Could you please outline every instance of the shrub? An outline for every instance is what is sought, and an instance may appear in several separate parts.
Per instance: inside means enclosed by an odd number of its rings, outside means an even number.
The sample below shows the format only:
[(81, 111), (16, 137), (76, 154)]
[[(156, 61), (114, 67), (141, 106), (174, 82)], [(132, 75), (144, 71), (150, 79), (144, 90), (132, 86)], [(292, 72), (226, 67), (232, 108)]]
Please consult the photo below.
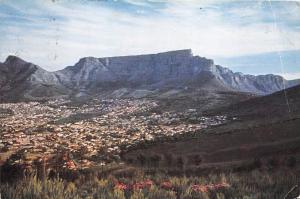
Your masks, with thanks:
[(69, 182), (58, 178), (50, 179), (40, 180), (35, 176), (30, 176), (9, 184), (0, 184), (0, 192), (3, 199), (36, 199), (40, 198), (55, 199), (74, 199), (85, 198), (134, 199), (173, 199), (177, 198), (184, 199), (193, 199), (198, 198), (205, 199), (212, 198), (216, 199), (231, 198), (283, 198), (286, 193), (294, 186), (299, 184), (300, 174), (295, 170), (289, 169), (289, 171), (285, 170), (268, 171), (256, 170), (250, 172), (230, 173), (222, 173), (218, 174), (214, 173), (204, 175), (199, 177), (170, 177), (164, 173), (151, 176), (146, 176), (142, 171), (129, 178), (117, 178), (113, 175), (100, 179), (94, 175), (81, 176), (73, 182)]
[(297, 162), (296, 158), (294, 156), (290, 156), (287, 160), (287, 166), (290, 168), (292, 168), (296, 166)]
[(146, 162), (146, 157), (143, 155), (141, 154), (137, 156), (137, 160), (141, 166), (144, 166)]
[(164, 154), (164, 161), (166, 166), (169, 167), (173, 166), (173, 164), (174, 158), (172, 154)]
[(183, 169), (184, 165), (184, 161), (182, 157), (178, 157), (176, 161), (176, 164), (178, 168)]
[(273, 157), (269, 159), (268, 162), (268, 167), (271, 169), (273, 169), (279, 166), (279, 160), (275, 157)]

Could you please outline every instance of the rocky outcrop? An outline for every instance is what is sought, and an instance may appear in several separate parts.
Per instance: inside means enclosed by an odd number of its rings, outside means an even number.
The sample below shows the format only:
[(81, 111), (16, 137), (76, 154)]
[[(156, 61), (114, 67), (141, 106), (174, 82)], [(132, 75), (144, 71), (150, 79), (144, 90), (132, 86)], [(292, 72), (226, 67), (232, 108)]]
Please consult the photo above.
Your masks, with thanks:
[(254, 93), (263, 95), (268, 94), (290, 87), (289, 81), (285, 80), (283, 77), (276, 75), (271, 74), (265, 75), (260, 75), (256, 76), (252, 75), (245, 75), (241, 73), (235, 73), (228, 69), (217, 65), (217, 67), (216, 65), (217, 70), (215, 74), (221, 81), (229, 87), (233, 88), (233, 89), (241, 91)]

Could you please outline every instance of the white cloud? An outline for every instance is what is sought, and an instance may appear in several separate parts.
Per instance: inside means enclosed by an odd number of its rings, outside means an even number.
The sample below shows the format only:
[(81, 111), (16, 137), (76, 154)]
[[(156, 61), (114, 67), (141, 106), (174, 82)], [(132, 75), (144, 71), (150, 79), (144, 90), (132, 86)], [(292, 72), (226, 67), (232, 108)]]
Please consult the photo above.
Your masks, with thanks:
[(300, 72), (295, 72), (297, 73), (284, 73), (276, 74), (282, 76), (286, 79), (289, 80), (300, 79)]
[[(177, 49), (190, 48), (197, 54), (208, 57), (219, 57), (234, 56), (275, 51), (300, 49), (300, 34), (292, 30), (277, 30), (272, 24), (262, 22), (241, 26), (222, 20), (222, 15), (213, 9), (205, 9), (205, 6), (210, 6), (213, 2), (192, 0), (182, 1), (168, 1), (166, 7), (160, 9), (161, 14), (145, 15), (139, 7), (135, 14), (119, 11), (102, 5), (88, 4), (72, 4), (68, 5), (64, 2), (53, 3), (45, 1), (36, 2), (37, 6), (42, 11), (32, 8), (30, 12), (35, 14), (33, 18), (30, 13), (25, 17), (32, 21), (28, 28), (11, 24), (5, 28), (9, 34), (1, 38), (0, 55), (2, 61), (10, 53), (17, 54), (23, 58), (45, 67), (50, 70), (56, 70), (75, 63), (80, 58), (86, 56), (93, 56), (97, 57), (134, 54), (151, 53)], [(126, 0), (130, 3), (147, 7), (149, 3), (133, 0)], [(36, 17), (44, 13), (54, 17), (60, 16), (55, 20)], [(255, 15), (254, 11), (248, 9), (243, 15)], [(23, 9), (16, 5), (17, 9)]]

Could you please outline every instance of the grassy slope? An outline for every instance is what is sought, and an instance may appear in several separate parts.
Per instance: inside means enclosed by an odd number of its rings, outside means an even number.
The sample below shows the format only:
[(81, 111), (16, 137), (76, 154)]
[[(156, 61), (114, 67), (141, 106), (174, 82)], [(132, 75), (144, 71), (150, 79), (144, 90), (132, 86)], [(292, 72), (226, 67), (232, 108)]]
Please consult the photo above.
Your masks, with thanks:
[[(141, 173), (137, 174), (133, 179), (109, 177), (107, 178), (99, 178), (92, 176), (86, 178), (82, 178), (72, 182), (68, 182), (57, 179), (42, 181), (32, 177), (27, 178), (14, 185), (0, 185), (0, 191), (4, 199), (11, 199), (15, 198), (30, 199), (46, 198), (53, 199), (63, 198), (70, 199), (85, 198), (141, 199), (179, 199), (203, 199), (246, 198), (282, 199), (294, 185), (299, 184), (300, 180), (299, 171), (291, 171), (269, 172), (253, 171), (253, 172), (237, 174), (230, 173), (216, 174), (211, 174), (206, 176), (196, 177), (170, 177), (162, 175), (146, 176)], [(129, 187), (124, 190), (121, 190), (115, 186), (117, 182), (129, 186), (133, 183), (145, 181), (147, 179), (153, 182), (153, 186), (142, 189), (134, 189)], [(204, 185), (218, 184), (220, 183), (226, 183), (229, 187), (212, 190), (203, 191), (197, 190), (193, 190), (193, 185)], [(299, 194), (297, 188), (288, 195), (287, 199), (295, 198)], [(165, 182), (169, 182), (170, 186), (166, 187), (161, 185)]]
[[(161, 161), (171, 154), (176, 158), (183, 158), (183, 161), (188, 163), (187, 167), (195, 167), (195, 165), (188, 164), (195, 156), (202, 161), (197, 167), (223, 167), (244, 164), (255, 159), (261, 159), (265, 162), (272, 158), (278, 161), (284, 161), (292, 155), (295, 159), (300, 159), (300, 136), (299, 132), (300, 126), (300, 86), (286, 90), (287, 92), (278, 92), (271, 95), (252, 99), (211, 112), (215, 114), (237, 115), (241, 120), (200, 132), (193, 138), (173, 143), (160, 143), (151, 147), (130, 152), (125, 155), (125, 159), (138, 164), (140, 154), (146, 154), (144, 158), (150, 158), (154, 156), (159, 156)], [(290, 109), (289, 113), (286, 102), (285, 93), (288, 98)]]

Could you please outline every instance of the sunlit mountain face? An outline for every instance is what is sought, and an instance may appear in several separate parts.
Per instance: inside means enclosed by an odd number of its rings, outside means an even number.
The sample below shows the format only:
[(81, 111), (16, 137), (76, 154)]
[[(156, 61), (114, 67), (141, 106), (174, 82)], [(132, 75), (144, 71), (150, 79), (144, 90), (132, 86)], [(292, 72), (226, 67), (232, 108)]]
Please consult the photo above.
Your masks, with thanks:
[(68, 66), (62, 70), (51, 72), (31, 63), (27, 62), (16, 56), (9, 56), (4, 63), (1, 64), (1, 79), (2, 79), (0, 92), (2, 101), (16, 101), (53, 98), (59, 98), (94, 97), (100, 95), (103, 97), (109, 97), (114, 93), (118, 93), (118, 97), (131, 97), (135, 98), (144, 97), (157, 97), (166, 93), (177, 96), (186, 92), (192, 93), (201, 91), (218, 92), (242, 92), (259, 95), (265, 95), (291, 87), (298, 85), (300, 80), (286, 80), (282, 76), (270, 74), (255, 76), (238, 72), (234, 72), (227, 68), (214, 64), (214, 60), (194, 55), (190, 49), (171, 51), (152, 54), (97, 58), (93, 57), (88, 57), (82, 58), (73, 66)]

